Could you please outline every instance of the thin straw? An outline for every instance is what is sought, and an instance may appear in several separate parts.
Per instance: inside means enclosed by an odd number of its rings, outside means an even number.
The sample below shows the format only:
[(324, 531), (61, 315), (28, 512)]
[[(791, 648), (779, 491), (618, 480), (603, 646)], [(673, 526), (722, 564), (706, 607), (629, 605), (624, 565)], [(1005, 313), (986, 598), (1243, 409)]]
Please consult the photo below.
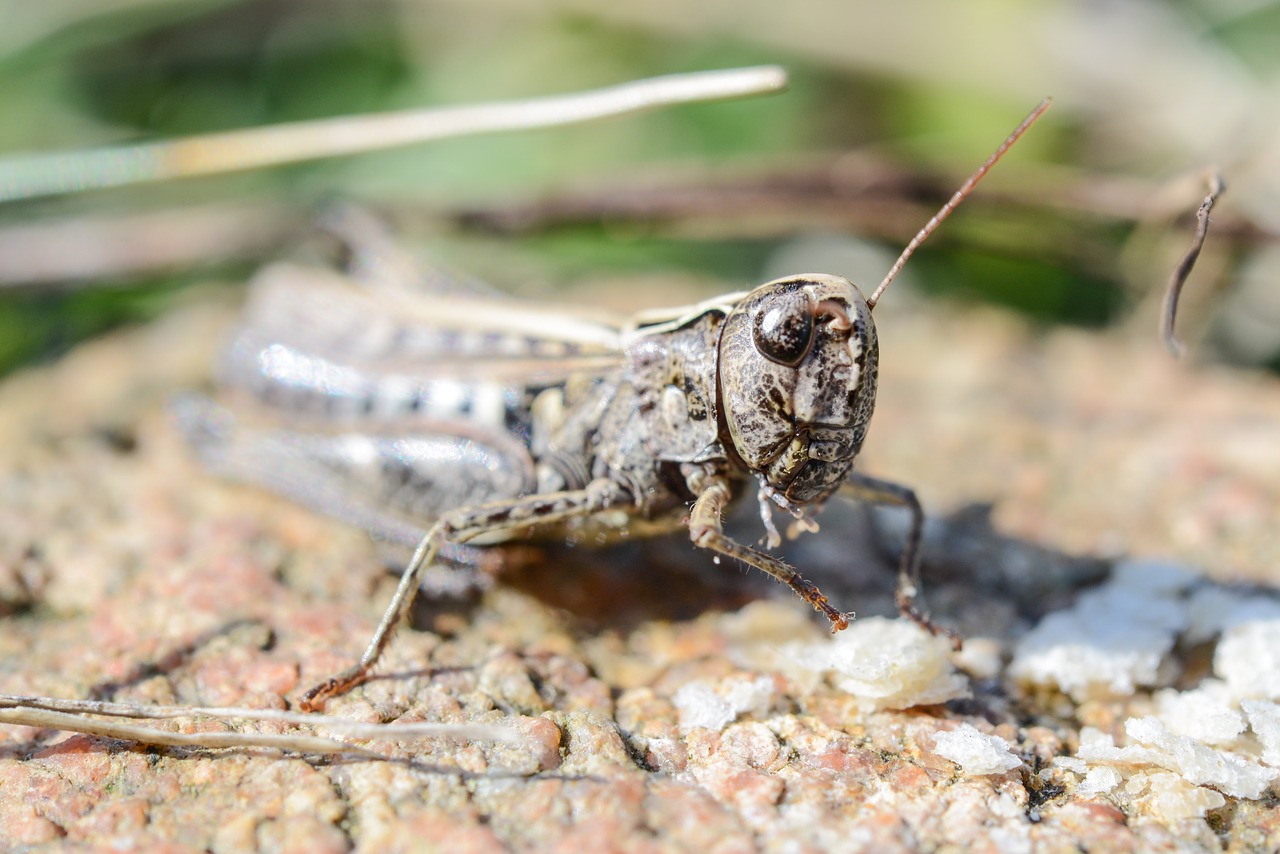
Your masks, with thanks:
[(444, 108), (429, 108), (283, 124), (200, 136), (171, 141), (14, 156), (0, 161), (0, 202), (109, 187), (228, 172), (383, 149), (448, 137), (559, 126), (684, 103), (731, 98), (776, 91), (786, 85), (786, 71), (774, 65), (656, 77), (594, 90), (551, 97)]

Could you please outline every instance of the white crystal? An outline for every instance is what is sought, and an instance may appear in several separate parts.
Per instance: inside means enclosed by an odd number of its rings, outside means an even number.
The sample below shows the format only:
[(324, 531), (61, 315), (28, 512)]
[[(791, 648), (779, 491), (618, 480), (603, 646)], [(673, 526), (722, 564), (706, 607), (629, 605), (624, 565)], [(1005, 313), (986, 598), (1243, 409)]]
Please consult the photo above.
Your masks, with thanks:
[(1241, 706), (1248, 718), (1249, 724), (1263, 748), (1261, 762), (1274, 767), (1280, 767), (1280, 704), (1264, 700), (1246, 699), (1241, 702)]
[(716, 731), (720, 731), (737, 717), (727, 700), (723, 698), (707, 683), (698, 681), (685, 684), (674, 694), (673, 701), (679, 714), (681, 727), (686, 729), (700, 727)]
[(966, 774), (977, 775), (1000, 774), (1021, 766), (1024, 762), (1010, 751), (1008, 742), (998, 736), (984, 734), (970, 724), (963, 723), (955, 729), (934, 734), (934, 749), (937, 754), (958, 764)]
[(775, 685), (771, 677), (761, 676), (754, 679), (731, 679), (720, 685), (719, 689), (704, 681), (696, 681), (684, 684), (674, 695), (673, 700), (680, 717), (680, 727), (687, 729), (697, 727), (720, 731), (743, 714), (749, 712), (759, 715), (767, 713), (776, 693)]
[(1083, 727), (1080, 733), (1080, 741), (1076, 757), (1090, 763), (1110, 763), (1134, 765), (1159, 765), (1167, 758), (1163, 752), (1139, 745), (1116, 746), (1114, 741), (1110, 735), (1091, 727)]
[(787, 652), (797, 665), (812, 670), (830, 673), (835, 687), (861, 698), (865, 705), (878, 709), (901, 709), (921, 705), (930, 705), (971, 696), (967, 680), (951, 666), (949, 644), (908, 621), (874, 617), (857, 621), (833, 639), (813, 644), (792, 645)]
[[(1214, 670), (1238, 697), (1257, 697), (1275, 700), (1280, 698), (1280, 618), (1256, 619), (1242, 617), (1239, 621), (1227, 628), (1218, 644), (1214, 659)], [(1232, 616), (1240, 616), (1240, 608)]]
[(1110, 792), (1123, 782), (1123, 776), (1116, 768), (1108, 766), (1097, 766), (1088, 770), (1080, 784), (1077, 786), (1076, 793), (1083, 796), (1088, 796)]
[(1089, 766), (1086, 761), (1078, 757), (1062, 756), (1058, 756), (1053, 758), (1051, 765), (1056, 768), (1062, 768), (1082, 776), (1086, 775), (1089, 770)]
[(1208, 811), (1223, 806), (1226, 802), (1222, 794), (1209, 788), (1194, 785), (1179, 775), (1172, 773), (1153, 773), (1148, 776), (1148, 791), (1157, 809), (1171, 822), (1194, 818), (1203, 818)]
[(1159, 717), (1171, 733), (1192, 738), (1210, 745), (1230, 746), (1246, 728), (1245, 716), (1234, 708), (1233, 696), (1225, 684), (1217, 680), (1204, 680), (1196, 689), (1181, 692), (1168, 689), (1157, 692), (1154, 697)]
[(1228, 795), (1253, 799), (1259, 798), (1272, 781), (1280, 775), (1280, 771), (1264, 767), (1238, 754), (1214, 749), (1194, 739), (1170, 733), (1156, 717), (1129, 718), (1125, 723), (1125, 729), (1130, 738), (1164, 755), (1162, 759), (1153, 763), (1180, 774), (1188, 781), (1197, 785), (1208, 785)]
[[(1157, 683), (1161, 662), (1175, 644), (1176, 633), (1186, 626), (1187, 616), (1183, 602), (1157, 596), (1140, 595), (1130, 587), (1110, 584), (1080, 596), (1073, 608), (1050, 614), (1018, 643), (1009, 670), (1012, 677), (1035, 684), (1055, 686), (1079, 701), (1100, 697), (1132, 694), (1137, 686)], [(1135, 583), (1131, 574), (1125, 584)]]

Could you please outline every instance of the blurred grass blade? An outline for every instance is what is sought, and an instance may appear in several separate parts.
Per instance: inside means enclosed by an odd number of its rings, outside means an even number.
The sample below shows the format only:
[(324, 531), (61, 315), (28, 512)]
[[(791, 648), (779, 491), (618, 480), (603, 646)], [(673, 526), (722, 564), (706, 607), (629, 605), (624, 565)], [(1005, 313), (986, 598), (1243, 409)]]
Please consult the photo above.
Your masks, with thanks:
[(235, 171), (402, 146), (435, 139), (564, 125), (671, 105), (767, 93), (780, 89), (786, 84), (786, 71), (774, 65), (654, 77), (604, 88), (558, 96), (466, 106), (420, 109), (292, 123), (198, 136), (173, 141), (11, 157), (0, 161), (0, 202), (139, 183)]

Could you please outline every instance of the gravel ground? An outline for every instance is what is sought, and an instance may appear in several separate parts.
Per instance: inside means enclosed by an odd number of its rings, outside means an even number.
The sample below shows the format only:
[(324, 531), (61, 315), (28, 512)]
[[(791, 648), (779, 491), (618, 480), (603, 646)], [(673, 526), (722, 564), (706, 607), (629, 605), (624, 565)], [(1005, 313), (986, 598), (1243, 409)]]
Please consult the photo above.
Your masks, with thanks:
[[(491, 588), (462, 599), (424, 603), (390, 651), (382, 676), (329, 706), (329, 713), (364, 721), (492, 722), (516, 728), (521, 745), (427, 740), (385, 747), (389, 760), (298, 755), (267, 749), (162, 748), (28, 727), (0, 726), (0, 821), (9, 849), (117, 848), (184, 851), (508, 850), (1259, 851), (1280, 849), (1276, 793), (1178, 812), (1165, 800), (1081, 791), (1080, 777), (1050, 764), (1077, 749), (1083, 724), (1120, 735), (1125, 718), (1151, 708), (1151, 692), (1085, 699), (1014, 684), (1002, 671), (1017, 639), (1125, 554), (1174, 556), (1222, 581), (1276, 584), (1280, 539), (1276, 516), (1280, 486), (1280, 385), (1276, 379), (1172, 363), (1154, 339), (1061, 332), (1042, 335), (996, 313), (898, 310), (882, 309), (882, 394), (863, 470), (915, 485), (940, 522), (931, 528), (928, 596), (938, 617), (972, 639), (957, 660), (969, 698), (900, 710), (879, 707), (794, 651), (824, 644), (824, 627), (772, 583), (697, 555), (680, 539), (604, 552), (558, 549), (525, 555)], [(396, 581), (367, 537), (274, 497), (209, 477), (191, 460), (165, 409), (173, 392), (202, 386), (230, 308), (201, 303), (147, 327), (96, 342), (0, 385), (0, 692), (150, 703), (289, 709), (305, 689), (353, 659), (375, 625)], [(889, 614), (892, 579), (876, 542), (892, 543), (896, 521), (831, 507), (821, 532), (793, 544), (791, 555), (842, 607)], [(944, 736), (968, 728), (1003, 739), (1019, 766), (976, 773)], [(1174, 649), (1161, 680), (1186, 688), (1208, 671), (1204, 644)], [(225, 725), (199, 720), (178, 728), (221, 730)]]

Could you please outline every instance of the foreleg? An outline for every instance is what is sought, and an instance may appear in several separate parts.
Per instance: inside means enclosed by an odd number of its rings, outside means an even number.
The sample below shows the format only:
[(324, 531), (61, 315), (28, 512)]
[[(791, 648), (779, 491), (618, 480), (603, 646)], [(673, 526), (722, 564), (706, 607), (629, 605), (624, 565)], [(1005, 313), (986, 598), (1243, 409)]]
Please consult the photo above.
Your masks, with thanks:
[(415, 598), (425, 569), (433, 563), (445, 543), (464, 543), (480, 536), (508, 529), (551, 524), (632, 504), (634, 499), (622, 487), (608, 480), (596, 480), (580, 490), (538, 495), (466, 508), (448, 513), (435, 523), (419, 544), (404, 573), (393, 597), (364, 653), (357, 664), (311, 689), (303, 696), (300, 706), (305, 711), (320, 711), (329, 698), (345, 693), (368, 679)]
[(691, 510), (689, 522), (690, 536), (694, 545), (737, 559), (770, 575), (788, 586), (801, 598), (810, 604), (830, 621), (833, 631), (846, 629), (853, 615), (836, 610), (817, 587), (780, 559), (736, 542), (723, 533), (721, 519), (723, 512), (731, 497), (727, 484), (719, 480), (712, 480), (699, 494)]

